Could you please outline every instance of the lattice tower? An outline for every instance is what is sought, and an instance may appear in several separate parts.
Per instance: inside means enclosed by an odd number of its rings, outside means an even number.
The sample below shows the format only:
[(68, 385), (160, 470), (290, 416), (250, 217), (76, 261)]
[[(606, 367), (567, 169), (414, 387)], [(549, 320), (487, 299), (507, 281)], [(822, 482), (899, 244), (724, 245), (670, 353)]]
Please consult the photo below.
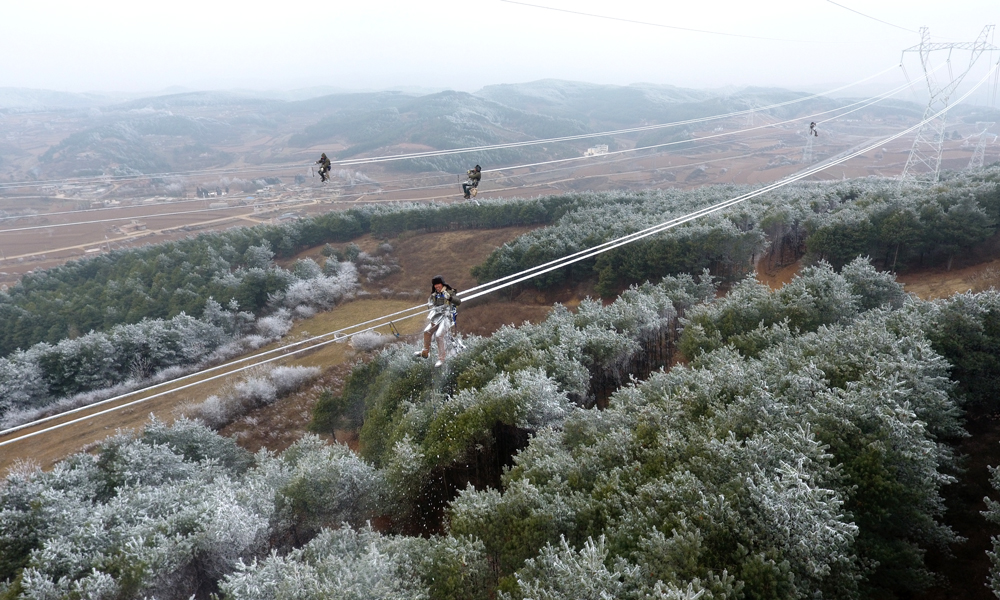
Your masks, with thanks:
[[(904, 50), (901, 59), (901, 65), (907, 52), (918, 52), (928, 88), (929, 99), (922, 118), (927, 122), (918, 130), (900, 180), (914, 179), (920, 176), (928, 176), (935, 182), (939, 176), (946, 123), (943, 115), (928, 121), (935, 114), (948, 107), (951, 96), (982, 54), (986, 51), (998, 49), (988, 42), (994, 26), (987, 25), (974, 42), (952, 43), (931, 43), (928, 27), (920, 27), (921, 43)], [(941, 85), (934, 80), (930, 63), (932, 53), (947, 51), (948, 80)], [(955, 74), (952, 69), (952, 53), (957, 50), (970, 52), (969, 64), (961, 73)]]
[(973, 170), (982, 168), (984, 164), (985, 148), (987, 144), (987, 140), (995, 140), (997, 136), (988, 132), (989, 128), (996, 124), (992, 122), (986, 123), (981, 122), (976, 124), (977, 130), (980, 130), (978, 137), (979, 138), (967, 168), (969, 170)]

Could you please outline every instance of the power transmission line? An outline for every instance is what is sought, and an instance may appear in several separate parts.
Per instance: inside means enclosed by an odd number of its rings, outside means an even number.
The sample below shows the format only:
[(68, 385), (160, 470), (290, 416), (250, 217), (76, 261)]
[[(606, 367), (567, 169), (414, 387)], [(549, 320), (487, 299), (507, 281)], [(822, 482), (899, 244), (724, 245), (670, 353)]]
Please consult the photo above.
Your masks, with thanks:
[(857, 10), (836, 2), (833, 0), (827, 0), (827, 2), (867, 18), (898, 29), (912, 33), (919, 33), (918, 31), (903, 27), (894, 24), (861, 12)]

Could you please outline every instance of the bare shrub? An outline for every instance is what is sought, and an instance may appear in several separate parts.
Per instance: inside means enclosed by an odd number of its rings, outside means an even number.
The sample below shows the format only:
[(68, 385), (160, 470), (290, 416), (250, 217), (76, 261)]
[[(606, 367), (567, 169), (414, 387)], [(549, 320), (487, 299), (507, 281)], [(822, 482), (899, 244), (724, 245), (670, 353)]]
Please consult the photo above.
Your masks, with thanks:
[(966, 278), (965, 282), (969, 284), (973, 292), (981, 292), (993, 288), (1000, 289), (1000, 266), (992, 265)]
[(369, 330), (358, 333), (352, 336), (349, 342), (350, 346), (356, 350), (362, 352), (367, 352), (379, 349), (394, 339), (392, 336), (386, 336)]
[(311, 380), (319, 376), (321, 370), (316, 367), (282, 367), (273, 368), (270, 374), (270, 380), (275, 387), (279, 397), (298, 390)]
[(278, 399), (301, 388), (305, 384), (319, 375), (320, 369), (316, 367), (277, 367), (267, 371), (260, 369), (251, 370), (244, 379), (225, 389), (218, 395), (209, 396), (203, 403), (188, 407), (189, 415), (200, 420), (213, 429), (219, 429), (254, 410), (273, 403)]
[(213, 429), (219, 429), (227, 423), (228, 415), (232, 412), (231, 403), (216, 395), (212, 395), (199, 405), (192, 407), (190, 416), (200, 420)]
[(277, 389), (267, 377), (255, 377), (251, 376), (238, 383), (234, 386), (234, 396), (251, 409), (273, 403), (277, 398)]
[(313, 317), (317, 313), (316, 309), (310, 306), (305, 305), (301, 305), (296, 307), (293, 311), (294, 317), (302, 319), (307, 319)]
[(284, 336), (292, 328), (292, 321), (291, 316), (287, 310), (281, 309), (269, 316), (265, 317), (258, 320), (256, 325), (257, 333), (265, 338), (276, 339)]
[[(364, 252), (360, 252), (356, 259), (357, 268), (359, 273), (365, 276), (366, 280), (370, 283), (380, 280), (393, 273), (400, 271), (401, 269), (397, 260), (387, 254), (379, 255), (371, 255)], [(382, 246), (388, 246), (391, 248), (387, 243)]]
[(281, 303), (286, 307), (293, 309), (300, 306), (306, 306), (319, 309), (330, 309), (345, 300), (351, 298), (358, 286), (357, 281), (357, 271), (351, 263), (341, 263), (335, 275), (321, 275), (292, 283), (284, 293)]

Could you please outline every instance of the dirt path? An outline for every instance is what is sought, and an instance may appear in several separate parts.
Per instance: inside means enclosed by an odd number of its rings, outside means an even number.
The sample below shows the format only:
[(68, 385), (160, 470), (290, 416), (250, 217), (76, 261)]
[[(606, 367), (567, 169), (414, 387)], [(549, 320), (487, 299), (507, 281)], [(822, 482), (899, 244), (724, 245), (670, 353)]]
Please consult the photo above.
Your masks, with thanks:
[(1000, 288), (1000, 259), (995, 259), (990, 261), (949, 271), (942, 269), (931, 269), (902, 274), (897, 276), (897, 281), (904, 284), (907, 291), (913, 293), (926, 300), (948, 297), (956, 293), (961, 293), (969, 291), (978, 292), (994, 287)]
[[(107, 237), (103, 240), (94, 240), (74, 245), (21, 254), (6, 256), (4, 260), (26, 259), (39, 256), (57, 255), (62, 253), (94, 247), (99, 247), (107, 244), (131, 241), (153, 235), (161, 235), (194, 227), (198, 228), (212, 226), (216, 226), (239, 220), (247, 220), (255, 225), (267, 222), (253, 218), (253, 213), (231, 215), (200, 221), (196, 221), (182, 225), (173, 225), (157, 229), (140, 230), (115, 237)], [(287, 205), (287, 211), (311, 206), (316, 204), (316, 200), (309, 200), (301, 203)], [(162, 215), (152, 214), (116, 219), (122, 221), (130, 219), (136, 220), (147, 219), (152, 219)]]
[(784, 285), (792, 280), (798, 273), (802, 266), (800, 259), (791, 264), (779, 268), (775, 270), (768, 270), (763, 267), (767, 262), (766, 257), (762, 257), (757, 264), (756, 276), (758, 281), (768, 286), (773, 290), (779, 289)]

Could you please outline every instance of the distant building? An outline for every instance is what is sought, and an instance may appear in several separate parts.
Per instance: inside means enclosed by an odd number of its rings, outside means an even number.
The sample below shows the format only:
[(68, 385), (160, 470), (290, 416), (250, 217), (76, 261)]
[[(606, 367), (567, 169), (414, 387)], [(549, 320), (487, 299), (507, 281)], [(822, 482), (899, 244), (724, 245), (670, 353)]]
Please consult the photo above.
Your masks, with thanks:
[(126, 234), (135, 232), (139, 231), (143, 231), (147, 229), (146, 223), (133, 219), (130, 223), (122, 225), (116, 226), (117, 231), (122, 234)]
[(587, 149), (583, 156), (595, 156), (600, 155), (607, 154), (609, 148), (606, 144), (604, 145), (597, 145)]

